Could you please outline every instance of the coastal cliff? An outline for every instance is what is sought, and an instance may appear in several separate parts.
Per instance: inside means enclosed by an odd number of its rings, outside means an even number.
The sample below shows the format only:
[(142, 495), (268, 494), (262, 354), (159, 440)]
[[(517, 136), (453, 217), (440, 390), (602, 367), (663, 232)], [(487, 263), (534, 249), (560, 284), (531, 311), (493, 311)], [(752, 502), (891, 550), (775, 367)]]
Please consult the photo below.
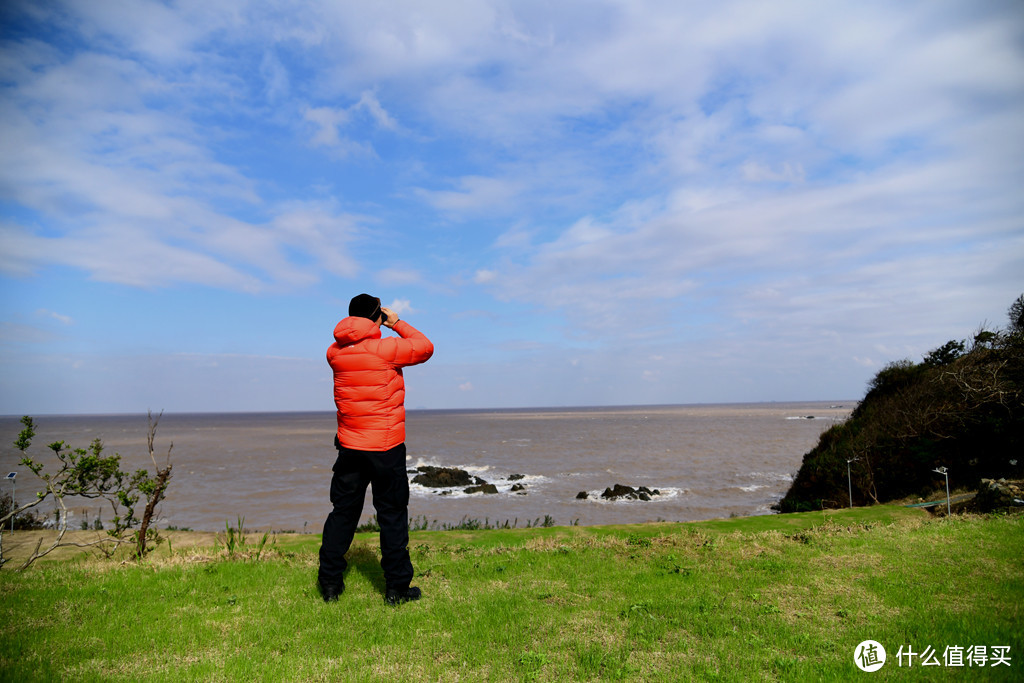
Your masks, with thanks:
[(979, 330), (971, 340), (953, 340), (925, 355), (921, 363), (904, 360), (888, 364), (870, 382), (868, 392), (848, 419), (823, 433), (816, 447), (807, 453), (789, 491), (776, 508), (786, 512), (846, 506), (857, 505), (879, 503), (917, 495), (925, 495), (945, 486), (944, 476), (934, 470), (947, 468), (951, 488), (976, 488), (983, 478), (1020, 479), (1024, 473), (1024, 352), (1024, 294), (1009, 308), (1009, 326), (1001, 331)]

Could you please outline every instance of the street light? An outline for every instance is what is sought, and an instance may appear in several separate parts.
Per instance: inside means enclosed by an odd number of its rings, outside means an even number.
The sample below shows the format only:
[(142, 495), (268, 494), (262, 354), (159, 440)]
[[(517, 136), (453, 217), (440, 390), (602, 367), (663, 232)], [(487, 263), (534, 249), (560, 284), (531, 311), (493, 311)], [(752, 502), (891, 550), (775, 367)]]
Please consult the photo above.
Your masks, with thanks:
[(951, 516), (950, 499), (950, 495), (948, 477), (948, 472), (947, 468), (943, 466), (933, 470), (935, 472), (941, 474), (945, 476), (946, 483), (947, 499), (947, 517)]
[(846, 460), (847, 464), (848, 474), (848, 484), (849, 502), (849, 506), (852, 510), (853, 505), (852, 502), (852, 480), (851, 475), (850, 464), (855, 461), (859, 461), (859, 456), (858, 458), (848, 459)]
[(11, 531), (13, 534), (15, 517), (13, 513), (16, 509), (16, 480), (17, 472), (11, 472), (5, 477), (12, 483), (12, 504), (11, 511), (12, 509), (11, 524)]

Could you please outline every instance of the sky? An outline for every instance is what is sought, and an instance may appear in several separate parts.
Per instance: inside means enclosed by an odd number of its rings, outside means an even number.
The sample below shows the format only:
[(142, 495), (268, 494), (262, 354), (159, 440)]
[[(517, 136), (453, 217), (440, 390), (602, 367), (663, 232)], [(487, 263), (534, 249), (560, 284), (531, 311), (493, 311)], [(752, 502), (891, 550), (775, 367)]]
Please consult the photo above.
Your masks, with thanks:
[(0, 414), (334, 410), (325, 351), (352, 295), (372, 293), (435, 342), (434, 358), (405, 372), (408, 408), (491, 408), (859, 399), (879, 368), (1004, 324), (1008, 307), (1024, 290), (1024, 5), (1017, 0), (682, 2), (671, 0), (353, 2), (349, 1), (4, 1), (0, 12)]

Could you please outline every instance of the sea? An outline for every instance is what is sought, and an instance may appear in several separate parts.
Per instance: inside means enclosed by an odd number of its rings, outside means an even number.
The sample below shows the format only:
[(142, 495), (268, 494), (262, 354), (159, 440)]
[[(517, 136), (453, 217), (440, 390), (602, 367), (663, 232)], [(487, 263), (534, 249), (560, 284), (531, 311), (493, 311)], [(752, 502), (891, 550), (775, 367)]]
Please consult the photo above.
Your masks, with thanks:
[[(465, 493), (463, 488), (435, 489), (411, 483), (410, 516), (429, 526), (440, 527), (470, 520), (520, 527), (541, 523), (594, 525), (693, 520), (772, 514), (771, 506), (785, 494), (806, 453), (815, 446), (821, 433), (848, 416), (856, 401), (481, 410), (410, 410), (406, 418), (409, 480), (420, 466), (457, 467), (497, 487), (498, 494)], [(332, 444), (336, 424), (334, 412), (163, 414), (158, 419), (153, 452), (157, 465), (173, 464), (167, 496), (160, 506), (158, 527), (213, 531), (242, 523), (250, 530), (319, 533), (330, 509), (329, 486), (336, 454)], [(147, 415), (40, 416), (35, 418), (37, 435), (28, 453), (52, 472), (58, 463), (46, 445), (61, 440), (73, 448), (85, 448), (100, 438), (106, 455), (120, 454), (123, 469), (155, 468), (147, 446)], [(0, 476), (17, 472), (0, 485), (20, 502), (43, 488), (13, 445), (22, 427), (17, 416), (0, 417)], [(69, 500), (69, 529), (109, 521), (114, 512), (100, 500)], [(604, 499), (601, 492), (617, 484), (659, 491), (650, 500)], [(54, 505), (47, 500), (36, 509), (52, 518)], [(374, 514), (369, 492), (364, 507), (363, 522)]]

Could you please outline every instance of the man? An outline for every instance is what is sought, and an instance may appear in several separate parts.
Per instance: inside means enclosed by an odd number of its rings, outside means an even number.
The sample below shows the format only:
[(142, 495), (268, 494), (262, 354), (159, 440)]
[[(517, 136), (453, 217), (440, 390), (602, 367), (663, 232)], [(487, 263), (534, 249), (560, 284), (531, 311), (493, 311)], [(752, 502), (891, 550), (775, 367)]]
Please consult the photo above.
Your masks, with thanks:
[[(390, 309), (381, 307), (380, 299), (361, 293), (350, 301), (349, 316), (339, 322), (334, 331), (335, 341), (327, 350), (327, 359), (333, 371), (338, 430), (335, 439), (338, 457), (334, 466), (330, 495), (333, 508), (324, 525), (318, 580), (321, 595), (326, 602), (335, 601), (344, 589), (345, 555), (349, 548), (362, 510), (366, 487), (370, 485), (380, 531), (381, 562), (386, 584), (385, 600), (393, 605), (420, 598), (420, 589), (410, 586), (413, 570), (408, 550), (408, 511), (409, 487), (406, 469), (404, 386), (402, 368), (425, 362), (433, 354), (433, 345), (422, 333), (403, 321)], [(401, 336), (382, 339), (380, 328), (382, 324)]]

